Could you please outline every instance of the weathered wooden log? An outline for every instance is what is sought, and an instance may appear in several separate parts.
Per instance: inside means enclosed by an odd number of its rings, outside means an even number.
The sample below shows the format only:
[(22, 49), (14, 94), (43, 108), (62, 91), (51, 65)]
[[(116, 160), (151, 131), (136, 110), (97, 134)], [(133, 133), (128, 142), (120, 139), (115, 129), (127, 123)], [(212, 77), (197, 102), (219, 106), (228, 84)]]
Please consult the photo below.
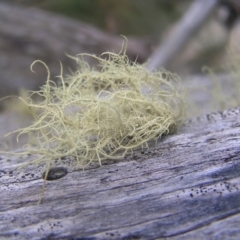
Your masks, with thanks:
[(188, 121), (176, 134), (163, 137), (156, 146), (145, 152), (137, 151), (121, 161), (105, 161), (101, 167), (93, 164), (85, 170), (75, 169), (74, 160), (64, 159), (57, 161), (49, 177), (41, 204), (37, 205), (43, 185), (44, 166), (31, 166), (16, 170), (21, 164), (34, 158), (34, 156), (28, 156), (20, 158), (1, 156), (0, 164), (0, 239), (7, 239), (159, 239), (163, 238), (172, 239), (240, 239), (240, 108), (227, 111), (211, 114)]
[[(41, 66), (35, 66), (34, 69), (36, 73), (34, 76), (29, 67), (34, 60), (39, 59), (43, 60), (49, 67), (52, 73), (52, 79), (55, 80), (55, 76), (59, 75), (60, 71), (59, 60), (65, 65), (64, 74), (69, 73), (68, 68), (76, 69), (74, 61), (67, 57), (66, 53), (73, 56), (80, 53), (89, 53), (100, 54), (107, 51), (112, 51), (119, 52), (121, 48), (124, 39), (119, 36), (115, 36), (102, 31), (88, 24), (59, 15), (51, 13), (41, 10), (29, 7), (24, 8), (17, 5), (12, 5), (4, 3), (0, 3), (0, 85), (0, 96), (8, 95), (14, 92), (19, 88), (34, 89), (44, 84), (46, 80), (46, 70)], [(149, 48), (148, 43), (144, 40), (129, 37), (128, 52), (130, 59), (135, 60), (138, 56), (138, 60), (145, 60), (149, 54)], [(92, 59), (87, 59), (91, 65), (96, 62)]]

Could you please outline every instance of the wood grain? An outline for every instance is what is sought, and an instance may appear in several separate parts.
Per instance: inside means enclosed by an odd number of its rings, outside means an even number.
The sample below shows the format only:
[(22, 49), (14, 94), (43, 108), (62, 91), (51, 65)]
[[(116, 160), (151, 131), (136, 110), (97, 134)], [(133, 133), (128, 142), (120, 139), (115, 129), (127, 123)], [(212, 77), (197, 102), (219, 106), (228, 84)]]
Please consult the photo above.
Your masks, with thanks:
[(106, 161), (101, 167), (95, 164), (84, 170), (74, 168), (74, 160), (64, 159), (57, 161), (55, 165), (64, 169), (68, 173), (63, 177), (55, 180), (47, 181), (45, 193), (41, 204), (37, 205), (42, 187), (43, 179), (44, 165), (32, 166), (22, 169), (14, 170), (21, 164), (34, 158), (34, 156), (28, 156), (20, 158), (1, 156), (0, 164), (0, 239), (163, 239), (240, 239), (240, 108), (208, 115), (190, 120), (174, 135), (162, 137), (156, 148), (152, 148), (146, 151), (137, 151), (121, 161)]

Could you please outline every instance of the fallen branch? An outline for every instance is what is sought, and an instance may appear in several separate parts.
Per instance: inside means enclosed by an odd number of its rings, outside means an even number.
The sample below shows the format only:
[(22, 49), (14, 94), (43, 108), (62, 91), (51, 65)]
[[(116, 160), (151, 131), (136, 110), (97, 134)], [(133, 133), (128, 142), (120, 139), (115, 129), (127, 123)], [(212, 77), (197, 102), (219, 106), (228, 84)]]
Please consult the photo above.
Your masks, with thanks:
[(208, 18), (212, 12), (217, 6), (220, 0), (207, 0), (209, 1), (201, 0), (195, 0), (192, 4), (189, 9), (184, 16), (180, 21), (171, 35), (153, 51), (149, 58), (150, 60), (147, 66), (149, 70), (157, 69), (161, 67), (166, 67), (173, 58), (175, 56), (183, 49), (188, 42), (191, 37), (197, 32)]

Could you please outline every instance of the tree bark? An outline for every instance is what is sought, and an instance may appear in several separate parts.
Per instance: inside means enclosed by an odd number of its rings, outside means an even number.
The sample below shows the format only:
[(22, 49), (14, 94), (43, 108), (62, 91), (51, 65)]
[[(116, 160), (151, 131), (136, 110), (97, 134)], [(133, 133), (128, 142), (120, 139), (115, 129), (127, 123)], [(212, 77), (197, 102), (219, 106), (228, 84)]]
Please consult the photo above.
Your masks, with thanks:
[(0, 239), (159, 239), (163, 238), (172, 239), (239, 239), (240, 235), (240, 114), (240, 108), (208, 115), (190, 120), (173, 135), (163, 137), (156, 146), (144, 152), (136, 151), (121, 161), (105, 161), (101, 167), (94, 163), (85, 170), (76, 169), (74, 161), (68, 158), (57, 161), (52, 169), (51, 180), (47, 181), (44, 196), (41, 204), (37, 205), (43, 184), (44, 165), (40, 165), (17, 169), (23, 163), (30, 161), (36, 156), (26, 156), (22, 158), (1, 156), (0, 175), (0, 202)]
[[(43, 66), (36, 65), (34, 69), (36, 73), (35, 76), (30, 70), (30, 66), (33, 61), (37, 59), (43, 60), (49, 67), (52, 73), (52, 79), (55, 80), (55, 76), (59, 75), (60, 71), (59, 61), (61, 61), (65, 67), (65, 74), (70, 72), (68, 68), (72, 68), (74, 72), (76, 68), (74, 61), (67, 57), (66, 53), (73, 56), (80, 53), (93, 53), (98, 55), (104, 52), (109, 51), (119, 52), (121, 48), (124, 39), (122, 37), (111, 35), (85, 23), (55, 14), (29, 7), (22, 8), (17, 5), (12, 5), (4, 3), (0, 3), (0, 85), (0, 96), (8, 95), (16, 91), (20, 88), (35, 89), (42, 85), (46, 80), (46, 71)], [(129, 37), (128, 52), (130, 58), (134, 60), (138, 57), (139, 62), (145, 60), (149, 54), (149, 48), (148, 43), (144, 40)], [(95, 63), (93, 59), (89, 58), (88, 61), (91, 65)]]

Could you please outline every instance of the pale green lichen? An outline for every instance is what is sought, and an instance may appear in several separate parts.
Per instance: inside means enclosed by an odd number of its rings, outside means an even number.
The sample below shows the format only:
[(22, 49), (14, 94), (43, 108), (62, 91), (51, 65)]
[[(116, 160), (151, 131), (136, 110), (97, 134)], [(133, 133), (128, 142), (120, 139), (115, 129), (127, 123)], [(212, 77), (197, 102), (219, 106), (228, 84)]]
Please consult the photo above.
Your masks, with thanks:
[[(147, 147), (150, 140), (155, 140), (177, 127), (180, 121), (184, 116), (184, 104), (181, 93), (179, 78), (175, 75), (164, 70), (156, 72), (149, 72), (144, 65), (140, 65), (135, 62), (130, 62), (125, 53), (125, 46), (119, 54), (107, 52), (98, 57), (93, 55), (81, 54), (75, 59), (80, 67), (75, 73), (67, 77), (63, 77), (62, 65), (58, 83), (54, 83), (50, 78), (50, 72), (46, 64), (37, 59), (31, 66), (31, 70), (36, 63), (41, 63), (46, 67), (48, 74), (46, 85), (42, 86), (41, 90), (33, 93), (44, 97), (43, 101), (34, 104), (30, 98), (25, 103), (35, 114), (35, 120), (31, 126), (18, 130), (19, 136), (31, 133), (35, 141), (34, 147), (29, 143), (23, 147), (23, 154), (28, 153), (41, 155), (31, 163), (39, 163), (45, 161), (49, 167), (52, 161), (66, 156), (71, 156), (75, 158), (78, 166), (83, 167), (95, 161), (101, 162), (108, 159), (121, 159), (129, 152), (140, 146)], [(82, 59), (87, 55), (96, 58), (99, 62), (99, 70), (93, 69)]]
[[(62, 65), (58, 83), (56, 83), (50, 79), (50, 72), (46, 64), (38, 60), (33, 63), (31, 67), (38, 62), (46, 67), (48, 74), (47, 82), (40, 90), (32, 93), (41, 96), (44, 100), (37, 103), (33, 102), (30, 97), (20, 98), (36, 117), (31, 126), (16, 131), (20, 136), (26, 134), (31, 136), (29, 143), (23, 147), (22, 154), (31, 153), (41, 155), (31, 163), (45, 162), (49, 164), (54, 160), (67, 156), (71, 156), (75, 158), (78, 166), (83, 167), (97, 160), (101, 165), (101, 161), (109, 159), (120, 159), (138, 147), (147, 147), (150, 140), (155, 140), (178, 126), (179, 122), (185, 115), (185, 110), (180, 80), (176, 75), (164, 70), (149, 72), (144, 65), (140, 65), (135, 62), (130, 62), (125, 53), (125, 45), (119, 54), (107, 52), (99, 57), (87, 54), (82, 54), (73, 59), (77, 61), (79, 68), (75, 73), (64, 77)], [(220, 82), (214, 74), (209, 70), (214, 79), (213, 103), (218, 106), (212, 110), (219, 110), (240, 105), (239, 54), (230, 53), (233, 59), (229, 65), (228, 71), (233, 76), (235, 85), (231, 96), (224, 93)], [(95, 58), (99, 61), (99, 70), (90, 67), (84, 60), (84, 56), (89, 56)]]
[(208, 104), (212, 104), (212, 111), (222, 111), (227, 109), (234, 108), (240, 106), (240, 67), (239, 69), (240, 63), (240, 53), (239, 48), (235, 46), (235, 47), (229, 50), (227, 56), (228, 54), (228, 62), (226, 66), (224, 68), (224, 72), (228, 73), (228, 78), (224, 80), (226, 81), (220, 79), (218, 73), (217, 75), (215, 71), (208, 67), (204, 67), (203, 69), (211, 78), (213, 85), (212, 93), (211, 91), (210, 93), (212, 97), (212, 101)]
[[(96, 160), (100, 165), (103, 160), (114, 159), (121, 159), (138, 147), (147, 148), (149, 141), (158, 139), (163, 135), (175, 130), (185, 115), (185, 110), (180, 81), (176, 75), (165, 70), (149, 72), (144, 65), (140, 65), (135, 62), (130, 62), (125, 52), (125, 45), (119, 54), (107, 52), (99, 57), (87, 54), (82, 54), (75, 58), (80, 68), (71, 75), (64, 77), (62, 64), (58, 83), (50, 80), (50, 71), (45, 63), (39, 60), (35, 61), (31, 66), (32, 71), (34, 64), (41, 63), (46, 67), (48, 75), (46, 83), (39, 91), (35, 91), (27, 98), (18, 97), (27, 107), (34, 116), (34, 122), (28, 127), (13, 132), (18, 133), (17, 140), (23, 135), (30, 136), (28, 144), (23, 146), (21, 152), (9, 153), (18, 155), (33, 154), (37, 157), (24, 165), (46, 163), (46, 169), (44, 177), (45, 183), (51, 166), (54, 165), (54, 160), (69, 157), (76, 159), (76, 165), (83, 168)], [(90, 67), (84, 60), (85, 55), (95, 58), (99, 61), (99, 70)], [(44, 99), (36, 103), (31, 99), (31, 95), (38, 95)], [(42, 198), (45, 187), (44, 183), (39, 203)]]

